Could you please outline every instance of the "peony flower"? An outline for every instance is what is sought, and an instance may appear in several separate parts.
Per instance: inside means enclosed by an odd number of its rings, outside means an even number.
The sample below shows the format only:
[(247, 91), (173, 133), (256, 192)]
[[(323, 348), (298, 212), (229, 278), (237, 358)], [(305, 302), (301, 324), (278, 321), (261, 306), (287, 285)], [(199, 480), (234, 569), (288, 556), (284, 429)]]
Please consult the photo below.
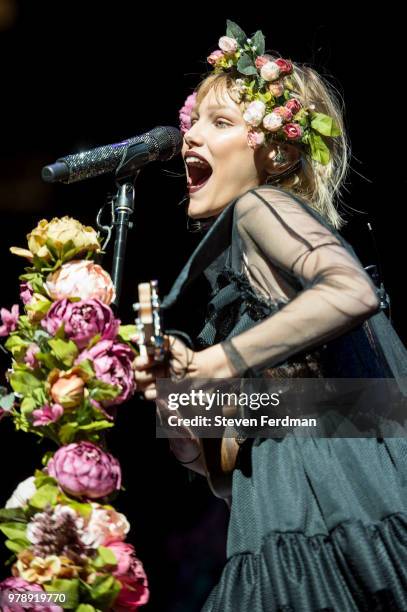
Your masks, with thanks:
[(113, 552), (116, 558), (117, 562), (117, 566), (113, 573), (116, 577), (127, 574), (131, 566), (132, 558), (135, 554), (135, 548), (130, 544), (126, 543), (122, 541), (115, 541), (110, 543), (107, 547)]
[[(12, 604), (10, 595), (24, 595), (28, 592), (44, 592), (42, 587), (38, 584), (29, 582), (19, 577), (11, 576), (0, 583), (0, 601), (2, 598), (2, 612), (22, 612), (30, 610), (32, 612), (64, 612), (60, 606), (45, 603), (25, 602), (19, 601), (17, 604), (15, 596)], [(11, 602), (8, 606), (7, 602)]]
[(42, 327), (51, 335), (55, 335), (63, 323), (64, 327), (64, 332), (67, 337), (73, 340), (80, 349), (84, 348), (95, 335), (100, 334), (102, 339), (113, 339), (117, 335), (120, 323), (120, 320), (115, 318), (111, 309), (98, 299), (82, 300), (75, 302), (71, 302), (64, 298), (53, 303), (46, 316), (41, 322)]
[(112, 508), (105, 508), (96, 503), (92, 503), (92, 511), (87, 523), (83, 530), (82, 540), (85, 545), (92, 548), (97, 548), (100, 546), (107, 546), (112, 543), (124, 540), (130, 528), (130, 526), (126, 518), (123, 514), (117, 512)]
[(121, 469), (118, 460), (91, 442), (82, 441), (64, 446), (58, 449), (48, 463), (47, 468), (49, 475), (57, 480), (62, 489), (73, 496), (94, 499), (105, 497), (121, 487)]
[(40, 351), (40, 347), (35, 343), (31, 343), (28, 347), (24, 357), (24, 361), (29, 367), (33, 369), (37, 367), (38, 366), (38, 362), (35, 357), (35, 354), (39, 352)]
[(299, 139), (302, 135), (302, 129), (300, 125), (295, 123), (289, 123), (284, 126), (283, 130), (288, 139), (292, 140)]
[(76, 359), (75, 364), (80, 364), (81, 361), (88, 359), (92, 361), (97, 378), (109, 384), (120, 386), (121, 390), (118, 396), (113, 399), (103, 401), (102, 403), (105, 407), (120, 404), (129, 399), (135, 391), (135, 387), (134, 374), (132, 364), (135, 355), (133, 350), (127, 344), (115, 342), (111, 340), (102, 340), (88, 350), (84, 350)]
[(220, 38), (218, 43), (220, 50), (227, 54), (231, 54), (235, 53), (238, 49), (238, 42), (233, 38), (226, 36), (224, 36)]
[(243, 116), (244, 120), (251, 126), (256, 127), (260, 124), (265, 114), (266, 106), (262, 101), (258, 100), (251, 103), (246, 110)]
[(274, 132), (279, 130), (283, 124), (283, 120), (282, 119), (279, 115), (272, 112), (265, 116), (263, 120), (263, 124), (264, 128), (271, 132)]
[(213, 52), (207, 58), (207, 62), (212, 65), (216, 65), (219, 61), (225, 57), (224, 53), (220, 50), (217, 50)]
[(248, 140), (248, 144), (251, 148), (255, 150), (256, 149), (263, 145), (265, 141), (265, 133), (259, 130), (249, 130), (247, 140)]
[(14, 491), (12, 495), (6, 503), (5, 508), (9, 509), (16, 508), (23, 508), (33, 496), (36, 492), (35, 477), (31, 476), (20, 483)]
[(271, 94), (275, 97), (279, 97), (283, 95), (284, 91), (284, 84), (280, 81), (276, 81), (270, 84), (269, 83), (268, 88)]
[(130, 610), (137, 610), (139, 606), (145, 605), (149, 599), (149, 594), (147, 578), (142, 563), (138, 558), (133, 556), (132, 558), (130, 567), (126, 574), (121, 576), (117, 576), (117, 579), (121, 582), (122, 588), (114, 603), (114, 608), (115, 612), (124, 612)]
[(14, 304), (10, 311), (4, 308), (0, 308), (0, 318), (2, 323), (0, 326), (0, 337), (8, 336), (12, 332), (17, 328), (19, 317), (19, 304)]
[(293, 98), (286, 102), (285, 107), (289, 109), (292, 113), (292, 116), (296, 114), (300, 111), (302, 107), (300, 103), (297, 99)]
[(191, 113), (195, 106), (196, 102), (196, 92), (188, 96), (184, 103), (184, 106), (180, 110), (179, 114), (180, 124), (180, 129), (183, 134), (191, 129)]
[(83, 300), (90, 299), (98, 299), (106, 304), (110, 304), (115, 298), (115, 290), (110, 275), (99, 265), (87, 260), (74, 260), (64, 264), (57, 270), (49, 275), (45, 284), (47, 290), (50, 296), (54, 300), (58, 300), (66, 298), (79, 298)]
[(262, 66), (261, 71), (260, 73), (262, 78), (267, 81), (273, 81), (279, 78), (280, 76), (280, 71), (279, 67), (275, 61), (270, 61), (268, 62)]
[(49, 374), (48, 380), (50, 387), (50, 394), (55, 404), (59, 404), (64, 408), (73, 408), (77, 406), (81, 403), (84, 393), (85, 382), (84, 382), (83, 378), (74, 371), (67, 372), (56, 369)]
[(272, 112), (278, 115), (286, 122), (291, 121), (292, 117), (292, 113), (290, 109), (288, 107), (284, 106), (278, 106), (280, 107), (275, 107)]
[(261, 70), (262, 67), (270, 61), (268, 57), (266, 56), (258, 56), (255, 61), (255, 65), (258, 70)]
[(45, 426), (57, 421), (64, 413), (64, 408), (59, 404), (55, 403), (51, 405), (48, 404), (39, 409), (34, 410), (32, 414), (34, 418), (33, 425), (36, 426)]
[(293, 66), (291, 62), (287, 60), (281, 58), (274, 60), (277, 65), (279, 69), (282, 74), (286, 75), (291, 73), (293, 69)]
[(20, 283), (20, 298), (24, 305), (29, 304), (32, 298), (34, 292), (33, 291), (31, 284), (28, 282), (24, 282)]

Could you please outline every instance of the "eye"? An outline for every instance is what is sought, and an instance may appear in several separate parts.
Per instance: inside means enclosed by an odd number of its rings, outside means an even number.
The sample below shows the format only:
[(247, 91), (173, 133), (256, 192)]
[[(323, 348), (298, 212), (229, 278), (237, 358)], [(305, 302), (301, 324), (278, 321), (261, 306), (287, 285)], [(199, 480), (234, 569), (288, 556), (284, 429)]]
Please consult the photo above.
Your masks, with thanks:
[(223, 130), (224, 127), (230, 127), (231, 125), (230, 123), (225, 121), (226, 120), (220, 119), (216, 119), (215, 121), (215, 125), (221, 125)]

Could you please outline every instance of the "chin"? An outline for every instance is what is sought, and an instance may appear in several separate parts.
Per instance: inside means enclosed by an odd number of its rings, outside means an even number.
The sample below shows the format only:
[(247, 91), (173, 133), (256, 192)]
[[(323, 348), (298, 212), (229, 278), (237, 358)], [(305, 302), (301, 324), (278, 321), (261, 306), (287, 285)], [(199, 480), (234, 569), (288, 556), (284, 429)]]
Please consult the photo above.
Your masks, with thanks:
[(210, 209), (209, 205), (205, 205), (205, 202), (201, 202), (195, 201), (193, 195), (189, 201), (187, 213), (189, 217), (193, 219), (206, 218), (213, 216), (216, 213)]

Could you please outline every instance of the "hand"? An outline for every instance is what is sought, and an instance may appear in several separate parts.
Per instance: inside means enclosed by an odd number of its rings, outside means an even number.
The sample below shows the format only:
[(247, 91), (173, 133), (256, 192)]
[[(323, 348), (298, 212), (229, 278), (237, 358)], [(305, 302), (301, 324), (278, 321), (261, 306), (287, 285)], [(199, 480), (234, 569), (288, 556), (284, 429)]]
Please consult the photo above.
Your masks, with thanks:
[(141, 357), (137, 357), (134, 362), (137, 390), (143, 392), (146, 399), (153, 400), (157, 398), (156, 379), (170, 377), (176, 380), (184, 378), (200, 378), (204, 379), (217, 378), (230, 378), (234, 376), (234, 371), (222, 347), (218, 344), (198, 352), (192, 351), (180, 340), (173, 336), (169, 336), (169, 360), (165, 363), (157, 364), (152, 357), (145, 359)]

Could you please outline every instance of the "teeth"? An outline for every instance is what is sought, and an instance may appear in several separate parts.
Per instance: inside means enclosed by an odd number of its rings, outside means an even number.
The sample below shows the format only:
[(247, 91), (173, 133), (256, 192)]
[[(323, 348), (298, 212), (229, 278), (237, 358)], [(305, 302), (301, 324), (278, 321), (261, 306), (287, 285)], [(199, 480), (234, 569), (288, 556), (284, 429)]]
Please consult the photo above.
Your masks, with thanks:
[(190, 156), (186, 158), (185, 161), (188, 165), (191, 164), (195, 164), (200, 166), (205, 167), (209, 165), (207, 162), (203, 162), (202, 160), (198, 158), (193, 156)]

